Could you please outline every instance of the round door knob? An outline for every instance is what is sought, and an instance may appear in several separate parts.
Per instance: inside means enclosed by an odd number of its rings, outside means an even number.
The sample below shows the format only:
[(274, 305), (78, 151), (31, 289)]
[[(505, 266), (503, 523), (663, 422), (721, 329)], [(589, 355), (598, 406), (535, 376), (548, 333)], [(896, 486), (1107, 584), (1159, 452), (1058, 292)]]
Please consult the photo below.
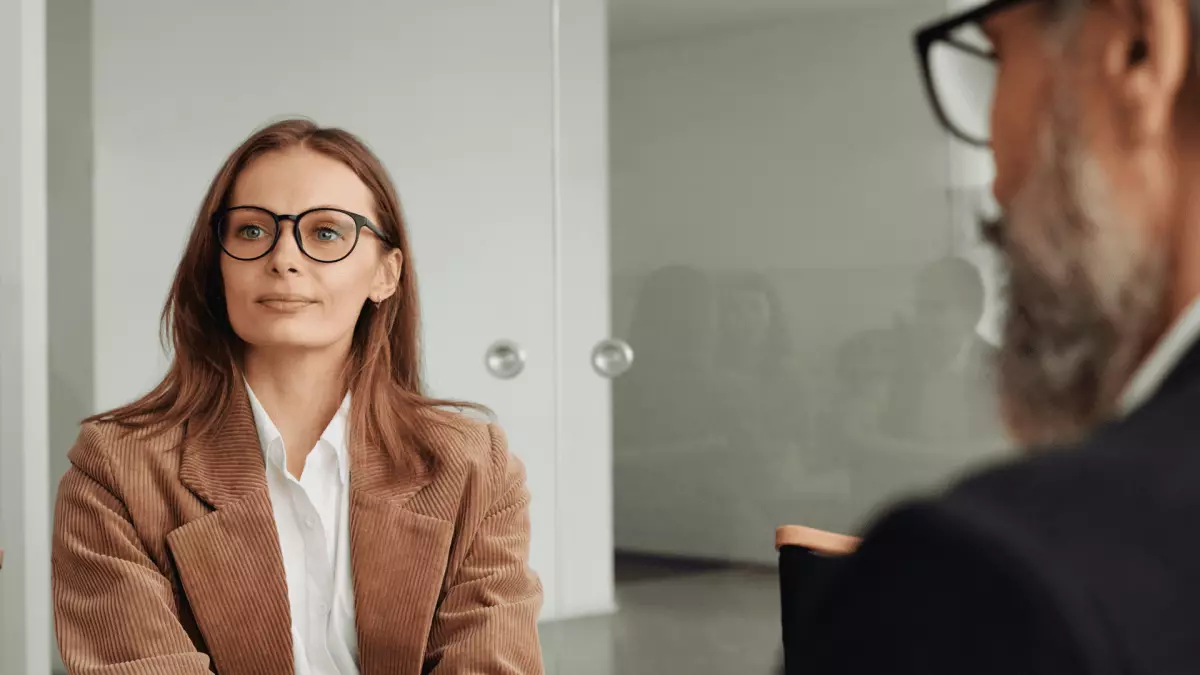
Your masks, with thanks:
[(633, 364), (634, 354), (632, 347), (624, 341), (616, 338), (609, 338), (601, 341), (594, 347), (591, 358), (593, 368), (597, 374), (610, 379), (618, 377), (628, 371)]
[(516, 377), (524, 370), (526, 359), (525, 351), (516, 343), (506, 340), (501, 340), (492, 344), (486, 352), (485, 365), (489, 372), (496, 377), (502, 379), (511, 379)]

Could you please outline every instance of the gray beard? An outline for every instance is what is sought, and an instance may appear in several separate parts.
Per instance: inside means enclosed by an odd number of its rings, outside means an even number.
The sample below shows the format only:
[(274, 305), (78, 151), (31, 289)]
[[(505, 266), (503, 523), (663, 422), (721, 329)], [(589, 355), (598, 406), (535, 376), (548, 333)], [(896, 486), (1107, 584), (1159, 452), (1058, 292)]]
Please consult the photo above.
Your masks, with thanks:
[(999, 229), (998, 246), (1008, 265), (1007, 312), (998, 366), (1002, 415), (1013, 439), (1025, 446), (1061, 445), (1074, 442), (1116, 414), (1121, 392), (1148, 349), (1166, 307), (1167, 251), (1153, 245), (1136, 224), (1128, 222), (1110, 198), (1109, 181), (1081, 145), (1076, 130), (1080, 127), (1060, 107), (1044, 138), (1040, 162), (1010, 209), (1008, 224)]

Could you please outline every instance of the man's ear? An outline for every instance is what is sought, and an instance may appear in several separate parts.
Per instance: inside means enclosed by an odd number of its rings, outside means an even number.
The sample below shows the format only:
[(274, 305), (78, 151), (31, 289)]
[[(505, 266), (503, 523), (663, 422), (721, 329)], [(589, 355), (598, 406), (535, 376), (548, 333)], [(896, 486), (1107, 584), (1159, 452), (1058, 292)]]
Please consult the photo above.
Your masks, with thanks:
[(1188, 75), (1192, 56), (1189, 0), (1100, 0), (1100, 17), (1094, 17), (1095, 24), (1088, 27), (1101, 31), (1103, 75), (1107, 86), (1127, 113), (1135, 141), (1161, 136), (1169, 132), (1176, 100)]

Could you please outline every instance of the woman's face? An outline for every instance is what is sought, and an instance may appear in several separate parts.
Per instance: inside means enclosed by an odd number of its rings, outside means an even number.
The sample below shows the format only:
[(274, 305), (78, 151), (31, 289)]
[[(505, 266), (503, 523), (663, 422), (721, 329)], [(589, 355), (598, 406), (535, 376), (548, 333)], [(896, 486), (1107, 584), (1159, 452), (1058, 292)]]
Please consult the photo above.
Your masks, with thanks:
[[(368, 228), (362, 228), (357, 245), (349, 256), (335, 263), (320, 263), (306, 256), (298, 247), (292, 231), (295, 223), (283, 220), (277, 244), (266, 256), (248, 262), (220, 254), (220, 263), (230, 322), (235, 333), (252, 349), (294, 349), (349, 348), (355, 325), (365, 302), (385, 300), (397, 291), (402, 259), (399, 249), (388, 250)], [(304, 147), (265, 154), (247, 165), (235, 182), (229, 206), (256, 206), (278, 214), (296, 215), (315, 207), (331, 207), (359, 214), (379, 224), (372, 193), (350, 168), (339, 161)]]

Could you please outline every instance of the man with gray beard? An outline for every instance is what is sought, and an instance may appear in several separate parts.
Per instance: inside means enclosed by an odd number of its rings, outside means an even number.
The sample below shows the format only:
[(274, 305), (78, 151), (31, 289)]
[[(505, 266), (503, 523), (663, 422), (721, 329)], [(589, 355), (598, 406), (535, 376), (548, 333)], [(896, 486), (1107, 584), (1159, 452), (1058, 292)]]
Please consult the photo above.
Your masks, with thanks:
[[(920, 30), (916, 43), (933, 108), (943, 127), (963, 141), (992, 148), (996, 171), (992, 190), (1006, 217), (987, 229), (1009, 267), (1007, 323), (998, 362), (1002, 416), (1010, 436), (1029, 451), (1023, 459), (969, 479), (937, 498), (901, 505), (877, 522), (819, 590), (805, 593), (806, 606), (785, 621), (789, 673), (996, 673), (1028, 675), (1200, 673), (1200, 303), (1200, 153), (1200, 0), (994, 0)], [(978, 74), (992, 67), (994, 88), (981, 87)]]

